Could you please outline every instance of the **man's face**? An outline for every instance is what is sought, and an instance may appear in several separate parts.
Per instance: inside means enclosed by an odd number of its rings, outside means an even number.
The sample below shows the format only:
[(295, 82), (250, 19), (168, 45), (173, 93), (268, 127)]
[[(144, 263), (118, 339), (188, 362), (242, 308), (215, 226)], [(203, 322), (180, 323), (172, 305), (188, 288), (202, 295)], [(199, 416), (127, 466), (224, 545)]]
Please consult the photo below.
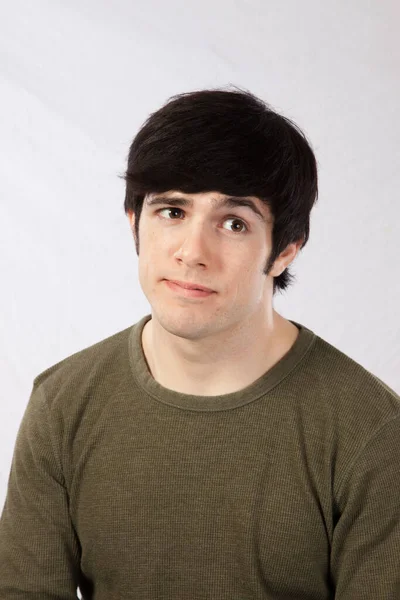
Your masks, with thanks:
[[(263, 271), (272, 248), (272, 220), (268, 207), (257, 197), (245, 197), (254, 204), (257, 214), (249, 206), (216, 206), (222, 201), (230, 197), (217, 192), (190, 194), (171, 191), (160, 194), (150, 194), (145, 197), (139, 224), (139, 280), (143, 291), (152, 309), (152, 316), (170, 333), (190, 339), (198, 339), (224, 330), (240, 328), (249, 319), (262, 319), (272, 305), (273, 283), (272, 275), (278, 275), (292, 258), (293, 254), (276, 261), (270, 275), (266, 276)], [(172, 289), (164, 280), (178, 280), (189, 283), (195, 283), (213, 289), (214, 293), (201, 297), (187, 297), (180, 288)], [(134, 214), (129, 212), (130, 226), (134, 229)]]

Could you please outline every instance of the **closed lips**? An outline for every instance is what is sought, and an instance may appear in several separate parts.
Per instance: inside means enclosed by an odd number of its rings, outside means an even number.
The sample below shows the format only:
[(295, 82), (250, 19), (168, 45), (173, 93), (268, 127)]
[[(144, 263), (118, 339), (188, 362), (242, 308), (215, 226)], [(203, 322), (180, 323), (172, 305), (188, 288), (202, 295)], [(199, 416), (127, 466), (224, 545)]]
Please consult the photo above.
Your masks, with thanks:
[(203, 291), (211, 292), (215, 291), (209, 288), (196, 284), (191, 284), (176, 280), (169, 280), (169, 281), (178, 285), (186, 289), (193, 289)]

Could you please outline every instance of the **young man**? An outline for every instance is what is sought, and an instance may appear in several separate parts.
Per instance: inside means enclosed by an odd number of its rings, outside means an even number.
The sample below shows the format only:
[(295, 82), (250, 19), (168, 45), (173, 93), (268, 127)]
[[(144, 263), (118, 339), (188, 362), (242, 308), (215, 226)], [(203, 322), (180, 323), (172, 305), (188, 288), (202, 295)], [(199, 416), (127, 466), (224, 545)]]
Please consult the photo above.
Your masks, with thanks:
[(148, 119), (133, 141), (127, 162), (125, 207), (138, 253), (140, 285), (153, 310), (134, 325), (55, 364), (35, 378), (32, 393), (17, 436), (7, 496), (0, 523), (0, 598), (50, 600), (75, 598), (78, 585), (84, 599), (265, 600), (301, 599), (371, 600), (400, 598), (400, 397), (375, 376), (303, 325), (284, 318), (273, 309), (273, 295), (291, 282), (290, 265), (309, 238), (309, 215), (317, 197), (317, 170), (314, 154), (301, 130), (246, 91), (208, 90), (176, 96)]

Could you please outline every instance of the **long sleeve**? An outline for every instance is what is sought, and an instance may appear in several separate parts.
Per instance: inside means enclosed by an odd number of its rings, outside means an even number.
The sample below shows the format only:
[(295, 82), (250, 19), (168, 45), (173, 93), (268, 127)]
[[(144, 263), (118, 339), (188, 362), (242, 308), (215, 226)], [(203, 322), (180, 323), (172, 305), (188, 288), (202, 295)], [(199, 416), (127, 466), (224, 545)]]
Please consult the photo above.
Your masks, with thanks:
[(63, 478), (60, 459), (56, 452), (55, 436), (49, 418), (48, 407), (40, 386), (34, 384), (32, 392), (17, 434), (9, 478), (7, 494), (0, 521), (0, 597), (9, 600), (33, 599), (48, 600), (71, 600), (77, 598), (77, 588), (79, 584), (79, 543), (69, 516), (68, 497)]
[(353, 465), (349, 466), (348, 473), (343, 481), (339, 491), (339, 516), (334, 532), (331, 554), (331, 570), (336, 590), (335, 600), (400, 600), (400, 417), (398, 416), (385, 424), (362, 450)]

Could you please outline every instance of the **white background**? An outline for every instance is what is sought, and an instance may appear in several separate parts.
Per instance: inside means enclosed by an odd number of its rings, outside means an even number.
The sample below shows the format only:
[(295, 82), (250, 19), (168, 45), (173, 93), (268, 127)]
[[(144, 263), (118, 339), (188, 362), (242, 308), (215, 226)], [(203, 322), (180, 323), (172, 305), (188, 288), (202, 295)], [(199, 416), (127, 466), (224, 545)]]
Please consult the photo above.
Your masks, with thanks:
[(131, 233), (123, 210), (124, 186), (121, 179), (130, 142), (145, 119), (172, 95), (203, 88), (236, 85), (249, 89), (301, 126), (311, 141), (319, 163), (320, 197), (312, 214), (310, 240), (292, 267), (298, 281), (274, 301), (278, 312), (307, 326), (400, 392), (399, 358), (399, 285), (400, 47), (399, 28), (400, 6), (397, 0), (302, 0), (212, 0), (194, 1), (128, 0), (14, 0), (0, 9), (0, 262), (1, 277), (0, 312), (0, 359), (2, 390), (0, 406), (0, 505), (3, 504), (16, 434), (36, 375), (59, 360), (137, 322), (150, 308), (137, 280), (137, 258)]

